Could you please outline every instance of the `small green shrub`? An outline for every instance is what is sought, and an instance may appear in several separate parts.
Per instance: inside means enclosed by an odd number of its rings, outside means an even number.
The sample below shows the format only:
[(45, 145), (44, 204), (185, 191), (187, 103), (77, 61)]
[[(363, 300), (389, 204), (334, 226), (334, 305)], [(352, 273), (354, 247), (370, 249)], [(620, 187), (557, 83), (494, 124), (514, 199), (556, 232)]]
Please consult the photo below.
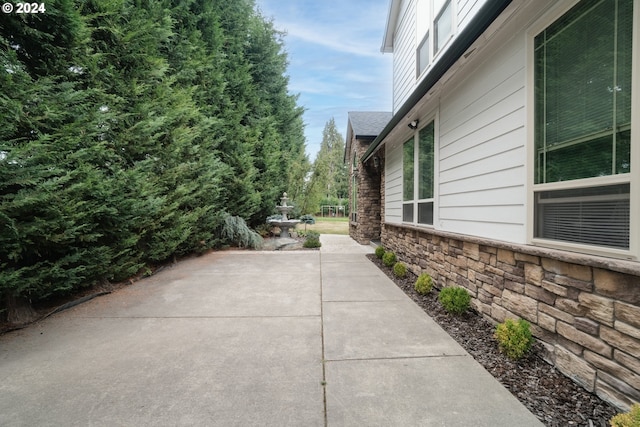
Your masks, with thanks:
[(396, 263), (397, 259), (395, 253), (388, 251), (390, 252), (385, 252), (382, 258), (383, 264), (388, 267), (391, 267)]
[(382, 259), (385, 253), (385, 251), (384, 247), (380, 245), (381, 246), (377, 246), (375, 250), (375, 254), (378, 259)]
[(405, 264), (401, 262), (396, 262), (393, 267), (393, 271), (396, 277), (403, 278), (407, 275), (407, 268)]
[(631, 408), (630, 412), (618, 414), (611, 418), (610, 423), (611, 427), (640, 427), (640, 403), (635, 403)]
[(465, 288), (455, 286), (453, 287), (446, 287), (440, 291), (438, 299), (447, 312), (453, 314), (462, 314), (469, 308), (471, 297)]
[(321, 247), (321, 243), (319, 239), (320, 235), (320, 234), (314, 231), (309, 231), (306, 236), (303, 246), (305, 248), (317, 248)]
[(232, 244), (242, 248), (243, 247), (253, 248), (256, 249), (261, 247), (263, 243), (262, 237), (256, 232), (250, 229), (244, 220), (244, 219), (238, 216), (234, 216), (224, 213), (223, 220), (221, 228), (219, 232), (222, 241), (228, 244)]
[(299, 219), (302, 223), (307, 224), (315, 224), (315, 219), (312, 215), (308, 214), (306, 214), (301, 216), (300, 215)]
[(414, 285), (415, 290), (420, 294), (424, 295), (429, 293), (433, 286), (433, 281), (430, 275), (426, 273), (422, 273), (417, 279)]
[(531, 348), (533, 341), (533, 337), (530, 329), (530, 325), (525, 319), (519, 319), (515, 321), (512, 319), (507, 319), (506, 321), (497, 325), (494, 335), (498, 342), (501, 350), (510, 358), (516, 360), (524, 356)]

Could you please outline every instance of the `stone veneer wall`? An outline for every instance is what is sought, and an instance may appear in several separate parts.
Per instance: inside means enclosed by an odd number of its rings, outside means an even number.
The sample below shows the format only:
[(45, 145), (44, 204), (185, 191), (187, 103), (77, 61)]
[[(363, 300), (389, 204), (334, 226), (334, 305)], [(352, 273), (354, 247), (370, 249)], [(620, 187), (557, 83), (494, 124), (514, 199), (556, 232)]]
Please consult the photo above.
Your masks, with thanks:
[(580, 385), (623, 410), (627, 410), (632, 403), (640, 401), (640, 267), (637, 263), (570, 253), (523, 245), (510, 244), (414, 227), (385, 224), (382, 233), (382, 243), (387, 250), (393, 250), (413, 273), (427, 272), (434, 278), (439, 287), (457, 285), (465, 287), (473, 297), (472, 304), (478, 312), (496, 322), (501, 322), (508, 318), (524, 318), (531, 323), (533, 333), (545, 347), (547, 360)]
[[(375, 167), (372, 158), (364, 165), (359, 161), (357, 163), (357, 170), (352, 172), (352, 176), (354, 172), (356, 173), (358, 185), (358, 194), (357, 221), (350, 221), (349, 230), (349, 235), (360, 244), (369, 244), (371, 240), (376, 240), (380, 239), (381, 231), (381, 217), (380, 174), (382, 167), (382, 161), (380, 161), (378, 167)], [(353, 138), (352, 143), (352, 150), (350, 154), (349, 165), (353, 163), (353, 151), (356, 151), (359, 160), (367, 149), (370, 143)], [(352, 182), (349, 178), (349, 195), (352, 194)]]

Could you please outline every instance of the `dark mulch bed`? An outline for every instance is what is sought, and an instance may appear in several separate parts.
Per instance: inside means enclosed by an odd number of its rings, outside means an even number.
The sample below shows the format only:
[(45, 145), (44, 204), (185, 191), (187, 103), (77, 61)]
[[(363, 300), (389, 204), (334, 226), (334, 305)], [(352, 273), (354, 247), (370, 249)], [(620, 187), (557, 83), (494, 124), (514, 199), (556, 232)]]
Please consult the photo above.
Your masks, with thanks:
[(498, 380), (535, 415), (547, 426), (560, 427), (570, 426), (609, 427), (609, 419), (619, 411), (595, 395), (586, 391), (542, 359), (543, 349), (541, 344), (536, 344), (528, 356), (518, 361), (512, 361), (499, 351), (497, 343), (493, 337), (494, 324), (471, 310), (461, 316), (450, 316), (438, 302), (435, 287), (430, 294), (424, 296), (417, 293), (413, 288), (417, 276), (410, 273), (403, 280), (397, 277), (372, 253), (368, 258), (383, 271), (415, 302), (428, 314), (453, 338)]

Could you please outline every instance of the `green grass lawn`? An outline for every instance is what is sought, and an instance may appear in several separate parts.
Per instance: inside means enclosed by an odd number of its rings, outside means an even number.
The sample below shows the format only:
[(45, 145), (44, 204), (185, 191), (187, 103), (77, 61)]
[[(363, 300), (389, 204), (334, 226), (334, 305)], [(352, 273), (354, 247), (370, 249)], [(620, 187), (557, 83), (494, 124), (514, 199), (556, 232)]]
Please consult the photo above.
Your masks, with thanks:
[[(316, 223), (306, 225), (306, 231), (315, 231), (321, 234), (334, 234), (349, 235), (349, 222), (347, 217), (315, 217)], [(305, 224), (299, 224), (297, 227), (298, 230), (305, 230)]]

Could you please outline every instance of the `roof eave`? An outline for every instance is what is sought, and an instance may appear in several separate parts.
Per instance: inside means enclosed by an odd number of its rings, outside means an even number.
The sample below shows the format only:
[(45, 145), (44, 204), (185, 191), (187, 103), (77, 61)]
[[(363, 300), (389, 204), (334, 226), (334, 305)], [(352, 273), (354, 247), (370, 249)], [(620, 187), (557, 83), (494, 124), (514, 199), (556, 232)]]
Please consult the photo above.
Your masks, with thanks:
[[(421, 82), (416, 89), (393, 116), (389, 122), (360, 159), (363, 163), (369, 159), (388, 135), (423, 97), (463, 55), (469, 48), (500, 15), (513, 0), (492, 0), (485, 3), (471, 21), (456, 38), (437, 63), (434, 64), (433, 68)], [(390, 16), (385, 34), (384, 48), (389, 36), (391, 17), (391, 8), (400, 1), (392, 0), (390, 8)], [(391, 41), (393, 34), (391, 30)]]
[(387, 20), (384, 33), (382, 45), (380, 49), (382, 53), (393, 53), (393, 43), (394, 35), (400, 9), (401, 1), (399, 0), (390, 0)]
[(345, 147), (343, 155), (343, 164), (347, 164), (348, 154), (351, 150), (351, 141), (352, 129), (351, 124), (349, 121), (347, 124), (347, 131), (345, 137)]

